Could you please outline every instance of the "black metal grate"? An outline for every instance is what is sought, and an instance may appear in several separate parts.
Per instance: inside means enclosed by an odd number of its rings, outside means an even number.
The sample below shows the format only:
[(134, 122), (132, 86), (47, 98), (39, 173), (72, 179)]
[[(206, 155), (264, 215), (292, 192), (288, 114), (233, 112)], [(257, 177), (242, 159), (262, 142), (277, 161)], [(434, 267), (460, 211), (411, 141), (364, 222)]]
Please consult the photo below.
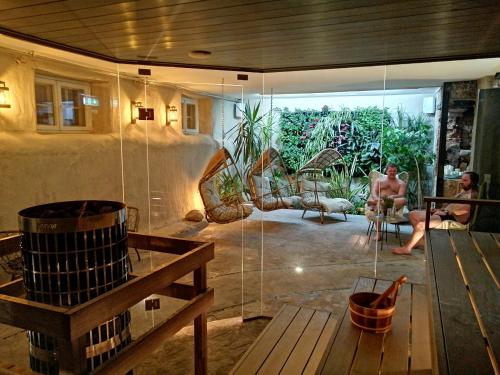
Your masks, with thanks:
[[(34, 301), (59, 306), (73, 306), (86, 302), (115, 288), (128, 280), (127, 241), (127, 232), (125, 216), (125, 206), (117, 202), (95, 201), (79, 201), (75, 202), (63, 202), (29, 208), (20, 212), (20, 229), (22, 233), (21, 243), (24, 266), (23, 274), (27, 298)], [(126, 311), (90, 331), (86, 336), (87, 371), (92, 371), (105, 361), (113, 356), (131, 342), (130, 327), (130, 313)], [(57, 341), (53, 338), (38, 332), (29, 331), (28, 335), (30, 342), (30, 363), (33, 370), (41, 373), (58, 374), (57, 349)]]

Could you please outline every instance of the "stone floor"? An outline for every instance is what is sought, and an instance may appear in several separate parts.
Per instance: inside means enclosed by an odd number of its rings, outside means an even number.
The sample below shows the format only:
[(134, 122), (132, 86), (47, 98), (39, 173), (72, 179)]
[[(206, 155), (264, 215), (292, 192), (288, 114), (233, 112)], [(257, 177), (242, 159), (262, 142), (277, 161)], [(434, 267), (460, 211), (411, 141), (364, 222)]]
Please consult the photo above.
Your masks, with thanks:
[[(208, 355), (209, 374), (226, 374), (270, 320), (258, 317), (274, 315), (283, 303), (293, 303), (340, 313), (345, 307), (350, 287), (358, 276), (373, 276), (386, 279), (395, 279), (404, 273), (411, 282), (423, 283), (425, 279), (425, 262), (422, 250), (416, 250), (412, 256), (398, 256), (391, 254), (390, 249), (400, 244), (393, 233), (389, 233), (388, 240), (383, 249), (374, 240), (368, 241), (366, 219), (361, 216), (348, 216), (348, 222), (343, 221), (343, 216), (333, 214), (325, 219), (325, 224), (320, 224), (318, 213), (308, 212), (302, 220), (302, 211), (282, 210), (265, 213), (257, 211), (246, 220), (228, 224), (180, 225), (171, 226), (157, 232), (163, 235), (185, 236), (215, 243), (215, 259), (209, 263), (208, 270), (209, 286), (215, 288), (215, 301), (209, 314)], [(134, 374), (193, 374), (193, 333), (191, 327), (187, 327), (166, 342), (134, 370)], [(27, 345), (24, 331), (0, 325), (0, 358), (8, 358), (11, 363), (27, 366)], [(161, 310), (145, 312), (142, 302), (132, 309), (132, 332), (135, 337), (150, 328), (182, 304), (176, 300), (161, 298)], [(135, 273), (143, 273), (169, 259), (168, 255), (140, 251), (142, 260), (138, 261), (135, 253), (131, 250)], [(402, 226), (403, 240), (408, 238), (410, 226)], [(257, 318), (242, 322), (242, 318)]]

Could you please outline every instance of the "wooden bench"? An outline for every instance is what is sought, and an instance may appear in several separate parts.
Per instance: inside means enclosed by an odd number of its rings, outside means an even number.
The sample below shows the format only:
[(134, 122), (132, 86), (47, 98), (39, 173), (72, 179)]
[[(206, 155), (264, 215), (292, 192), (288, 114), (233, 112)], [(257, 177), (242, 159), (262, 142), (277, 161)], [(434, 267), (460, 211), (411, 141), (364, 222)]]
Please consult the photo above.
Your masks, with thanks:
[(231, 374), (288, 374), (315, 374), (321, 366), (324, 359), (324, 355), (329, 345), (336, 326), (336, 320), (330, 312), (322, 311), (309, 308), (290, 305), (284, 305), (251, 346), (232, 370)]
[(429, 230), (429, 223), (431, 203), (469, 203), (473, 206), (489, 206), (500, 207), (500, 200), (469, 200), (453, 198), (425, 197), (426, 207), (426, 251), (429, 286), (429, 298), (432, 304), (431, 317), (433, 366), (438, 374), (500, 374), (498, 363), (500, 356), (500, 282), (500, 234), (470, 231), (442, 230)]
[[(336, 374), (379, 374), (404, 374), (412, 373), (431, 374), (431, 361), (427, 295), (424, 285), (405, 284), (401, 289), (396, 306), (397, 310), (393, 318), (393, 329), (385, 334), (374, 334), (364, 332), (350, 322), (350, 314), (347, 307), (339, 322), (331, 313), (303, 307), (285, 305), (273, 319), (233, 369), (231, 374)], [(392, 282), (361, 277), (354, 285), (353, 292), (374, 291), (379, 292), (385, 290)]]
[(499, 374), (498, 361), (500, 357), (500, 295), (498, 282), (500, 278), (500, 235), (481, 232), (431, 230), (426, 233), (426, 245), (427, 263), (432, 309), (431, 319), (433, 332), (433, 361), (440, 374)]
[[(392, 321), (392, 330), (384, 334), (376, 334), (365, 332), (352, 324), (350, 320), (350, 313), (347, 308), (333, 337), (333, 341), (320, 374), (431, 374), (430, 329), (429, 331), (427, 292), (424, 285), (407, 283), (402, 286), (396, 303), (396, 309)], [(382, 292), (392, 283), (389, 281), (360, 277), (354, 289), (355, 292), (371, 291)]]

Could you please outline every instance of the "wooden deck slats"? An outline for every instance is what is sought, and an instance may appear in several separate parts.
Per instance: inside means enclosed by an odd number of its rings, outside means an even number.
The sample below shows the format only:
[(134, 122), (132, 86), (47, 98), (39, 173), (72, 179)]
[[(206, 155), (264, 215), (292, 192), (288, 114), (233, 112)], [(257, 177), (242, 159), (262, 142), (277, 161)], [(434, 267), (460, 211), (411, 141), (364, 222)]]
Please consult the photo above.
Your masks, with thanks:
[(427, 298), (428, 294), (424, 285), (413, 284), (412, 293), (412, 313), (411, 311), (412, 327), (418, 327), (418, 329), (411, 329), (411, 370), (410, 374), (423, 375), (432, 374), (432, 370), (429, 368), (432, 362), (430, 349), (431, 345), (431, 336), (429, 324), (429, 315), (430, 311)]
[[(325, 364), (322, 370), (321, 374), (409, 374), (431, 374), (430, 331), (427, 316), (427, 305), (425, 289), (424, 285), (408, 284), (401, 286), (392, 323), (392, 330), (384, 334), (376, 334), (364, 332), (351, 324), (349, 310), (346, 310), (343, 320), (339, 323), (339, 327)], [(369, 291), (382, 292), (390, 285), (390, 281), (360, 278), (354, 292)], [(413, 345), (421, 345), (413, 353)], [(412, 318), (416, 315), (417, 319)]]
[[(335, 337), (324, 367), (321, 373), (328, 374), (347, 374), (350, 370), (352, 364), (352, 360), (357, 349), (359, 338), (359, 330), (352, 329), (350, 321), (350, 313), (347, 308), (342, 318), (339, 322), (339, 327)], [(375, 283), (373, 279), (359, 279), (354, 289), (354, 293), (361, 291), (366, 291), (373, 290)]]
[[(301, 350), (295, 350), (291, 353), (281, 371), (284, 374), (301, 374), (305, 363), (308, 363), (310, 357), (315, 349), (321, 335), (325, 328), (326, 323), (327, 324), (331, 314), (325, 311), (314, 311), (309, 323), (304, 330), (298, 341), (296, 341), (296, 348)], [(316, 362), (313, 358), (311, 362)], [(264, 375), (266, 373), (261, 370)]]
[[(263, 331), (259, 337), (252, 345), (240, 360), (233, 370), (232, 374), (255, 374), (262, 365), (263, 362), (271, 352), (275, 345), (300, 309), (297, 306), (285, 305)], [(259, 340), (259, 338), (265, 336), (267, 340)], [(245, 364), (245, 368), (239, 368), (244, 362)]]
[[(332, 375), (353, 374), (411, 374), (426, 375), (432, 373), (430, 352), (429, 323), (426, 315), (428, 311), (424, 285), (406, 284), (401, 287), (396, 306), (396, 311), (393, 317), (393, 329), (387, 334), (376, 334), (365, 332), (351, 323), (349, 310), (347, 307), (338, 323), (331, 313), (298, 306), (284, 305), (236, 365), (231, 374), (257, 374), (267, 375), (282, 374), (291, 375), (300, 374), (304, 375), (319, 374)], [(381, 292), (391, 285), (391, 281), (360, 277), (353, 288), (353, 292), (372, 291)], [(422, 345), (415, 350), (415, 366), (411, 367), (412, 362), (411, 345)], [(418, 319), (411, 319), (414, 314)], [(419, 332), (412, 335), (413, 330)]]
[[(383, 347), (384, 356), (381, 371), (382, 374), (408, 374), (409, 361), (410, 321), (412, 310), (412, 285), (408, 284), (403, 284), (400, 289), (400, 293), (398, 297), (398, 305), (393, 317), (392, 322), (393, 329), (385, 335)], [(422, 314), (419, 310), (417, 314)]]
[(322, 333), (316, 344), (316, 346), (310, 357), (308, 362), (302, 374), (305, 375), (309, 375), (316, 374), (318, 369), (322, 367), (326, 359), (324, 354), (330, 346), (332, 342), (334, 333), (337, 325), (337, 319), (331, 315), (330, 315)]
[[(354, 375), (357, 374), (361, 375), (362, 374), (377, 373), (381, 363), (382, 357), (382, 352), (384, 339), (384, 335), (367, 333), (361, 331), (357, 349), (350, 373)], [(376, 280), (373, 291), (377, 293), (381, 293), (391, 285), (391, 282)]]
[[(431, 297), (433, 304), (433, 331), (437, 339), (435, 343), (437, 364), (440, 374), (469, 374), (476, 373), (480, 368), (482, 374), (495, 373), (489, 358), (481, 330), (471, 300), (470, 292), (478, 308), (483, 321), (487, 325), (487, 329), (492, 335), (491, 339), (498, 345), (498, 338), (494, 333), (498, 325), (498, 304), (499, 298), (498, 291), (491, 279), (490, 275), (474, 245), (470, 236), (467, 232), (433, 230), (426, 233), (430, 240), (427, 244), (428, 264), (432, 269), (430, 273)], [(467, 287), (461, 272), (469, 283)]]
[(289, 305), (284, 305), (278, 313), (260, 335), (236, 365), (230, 374), (280, 374), (314, 374), (324, 359), (324, 355), (329, 344), (336, 325), (336, 320), (329, 312)]
[(496, 241), (494, 236), (490, 233), (480, 232), (472, 232), (471, 235), (473, 239), (479, 247), (481, 252), (484, 257), (483, 259), (487, 264), (489, 268), (493, 273), (493, 275), (496, 279), (497, 284), (500, 280), (500, 241), (498, 242)]
[(276, 344), (263, 366), (259, 369), (258, 374), (263, 375), (275, 373), (278, 373), (285, 364), (291, 354), (292, 350), (296, 345), (302, 334), (309, 323), (314, 312), (312, 309), (307, 309), (301, 308), (284, 334)]
[[(461, 265), (466, 276), (470, 293), (479, 311), (480, 319), (494, 354), (496, 358), (500, 358), (500, 294), (497, 287), (480, 254), (476, 249), (468, 232), (458, 231), (451, 231), (450, 236), (454, 243), (457, 254), (461, 261)], [(485, 241), (482, 245), (481, 249), (485, 249), (488, 255), (494, 248), (487, 247), (494, 244)], [(498, 255), (499, 249), (495, 249)], [(493, 314), (486, 312), (497, 312)]]

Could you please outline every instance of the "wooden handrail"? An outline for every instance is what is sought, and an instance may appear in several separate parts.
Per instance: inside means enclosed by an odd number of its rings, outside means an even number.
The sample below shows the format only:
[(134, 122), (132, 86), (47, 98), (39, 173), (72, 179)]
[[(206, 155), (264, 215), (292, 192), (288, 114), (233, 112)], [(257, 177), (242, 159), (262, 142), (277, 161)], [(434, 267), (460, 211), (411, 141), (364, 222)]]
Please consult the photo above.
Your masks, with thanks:
[(476, 205), (487, 205), (500, 206), (500, 200), (477, 199), (468, 199), (456, 198), (434, 197), (424, 197), (424, 202), (429, 203), (433, 202), (442, 203), (462, 203), (466, 204), (468, 203)]
[(429, 230), (429, 226), (431, 214), (431, 202), (442, 203), (451, 203), (470, 204), (474, 207), (475, 206), (500, 206), (500, 200), (476, 199), (447, 198), (445, 197), (424, 197), (424, 201), (426, 204), (425, 229), (425, 230)]

